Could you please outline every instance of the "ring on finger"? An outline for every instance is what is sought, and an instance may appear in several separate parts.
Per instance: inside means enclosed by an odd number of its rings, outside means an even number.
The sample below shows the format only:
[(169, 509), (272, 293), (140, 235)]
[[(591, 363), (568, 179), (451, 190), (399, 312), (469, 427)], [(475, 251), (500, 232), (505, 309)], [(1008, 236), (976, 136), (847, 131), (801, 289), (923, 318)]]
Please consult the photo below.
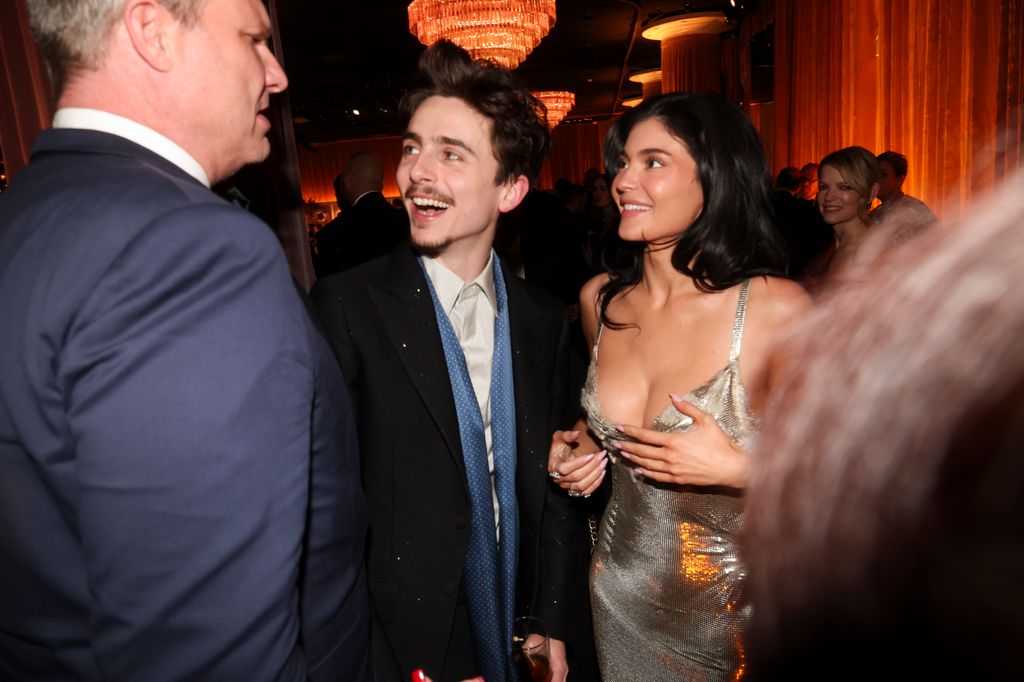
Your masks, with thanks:
[(571, 489), (567, 492), (569, 496), (575, 498), (583, 497), (584, 496), (582, 492), (577, 490)]
[(561, 476), (560, 472), (556, 470), (549, 472), (549, 476), (553, 481), (557, 482), (560, 480)]

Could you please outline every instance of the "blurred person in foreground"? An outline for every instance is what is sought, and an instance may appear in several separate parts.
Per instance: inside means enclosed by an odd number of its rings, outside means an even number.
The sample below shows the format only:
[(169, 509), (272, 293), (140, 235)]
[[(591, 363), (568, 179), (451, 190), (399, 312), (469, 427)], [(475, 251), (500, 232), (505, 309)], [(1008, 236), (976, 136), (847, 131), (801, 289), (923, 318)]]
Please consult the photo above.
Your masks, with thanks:
[(438, 41), (421, 55), (418, 74), (400, 106), (407, 120), (397, 178), (410, 220), (412, 238), (385, 256), (317, 282), (315, 296), (338, 353), (358, 416), (365, 488), (370, 508), (368, 567), (373, 608), (371, 641), (378, 680), (405, 682), (417, 667), (440, 682), (483, 676), (490, 682), (512, 681), (512, 625), (514, 616), (533, 615), (543, 621), (550, 635), (551, 667), (555, 682), (563, 682), (567, 673), (565, 638), (569, 627), (568, 592), (577, 551), (578, 526), (572, 505), (547, 479), (545, 466), (550, 432), (567, 420), (568, 317), (565, 305), (532, 283), (513, 276), (492, 249), (499, 216), (516, 208), (527, 194), (551, 143), (540, 104), (509, 70), (472, 58), (450, 42)]
[(965, 224), (953, 230), (932, 230), (877, 263), (871, 281), (835, 290), (827, 304), (794, 331), (791, 350), (801, 358), (783, 377), (765, 423), (750, 488), (743, 547), (749, 567), (754, 616), (750, 653), (752, 679), (1000, 679), (1016, 675), (1024, 627), (1024, 427), (1024, 304), (1018, 293), (1024, 288), (1024, 174), (1017, 174), (997, 196), (981, 199)]
[(40, 134), (30, 160), (0, 202), (0, 633), (0, 680), (369, 680), (367, 598), (362, 566), (367, 516), (360, 488), (354, 426), (339, 369), (290, 276), (279, 242), (267, 225), (211, 193), (209, 186), (268, 156), (269, 96), (284, 90), (288, 81), (266, 43), (272, 27), (260, 0), (62, 0), (28, 0), (30, 23), (50, 69), (58, 99), (53, 128)]
[(602, 518), (590, 576), (597, 652), (604, 681), (733, 680), (744, 668), (744, 640), (749, 611), (743, 600), (745, 570), (737, 555), (736, 535), (743, 519), (743, 494), (751, 461), (749, 448), (776, 371), (769, 350), (776, 335), (810, 304), (800, 285), (785, 279), (785, 248), (771, 218), (769, 175), (763, 150), (749, 119), (721, 96), (677, 93), (647, 99), (616, 122), (605, 143), (606, 167), (616, 169), (611, 191), (622, 213), (618, 232), (624, 241), (624, 265), (589, 281), (581, 293), (582, 320), (593, 351), (581, 401), (587, 416), (572, 431), (554, 433), (548, 466), (552, 477), (573, 496), (590, 495), (611, 469), (612, 497)]

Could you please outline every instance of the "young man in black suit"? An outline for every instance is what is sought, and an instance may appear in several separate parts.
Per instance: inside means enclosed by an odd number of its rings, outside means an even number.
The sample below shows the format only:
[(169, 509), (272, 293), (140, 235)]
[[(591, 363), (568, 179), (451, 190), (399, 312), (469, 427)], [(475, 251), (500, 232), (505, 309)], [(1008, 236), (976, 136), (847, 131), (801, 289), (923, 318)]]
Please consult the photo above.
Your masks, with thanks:
[(411, 670), (422, 668), (437, 681), (460, 680), (482, 673), (488, 682), (514, 680), (510, 659), (512, 617), (532, 614), (547, 624), (555, 682), (565, 680), (566, 593), (578, 539), (573, 509), (546, 477), (546, 460), (551, 432), (568, 421), (569, 400), (565, 390), (568, 343), (567, 311), (562, 303), (503, 269), (492, 248), (498, 216), (516, 207), (529, 190), (550, 145), (537, 100), (506, 69), (473, 60), (461, 49), (441, 41), (423, 53), (419, 78), (402, 103), (408, 121), (397, 179), (411, 222), (411, 242), (363, 266), (319, 281), (314, 294), (335, 343), (356, 410), (371, 527), (368, 557), (372, 607), (372, 650), (380, 680), (407, 680)]

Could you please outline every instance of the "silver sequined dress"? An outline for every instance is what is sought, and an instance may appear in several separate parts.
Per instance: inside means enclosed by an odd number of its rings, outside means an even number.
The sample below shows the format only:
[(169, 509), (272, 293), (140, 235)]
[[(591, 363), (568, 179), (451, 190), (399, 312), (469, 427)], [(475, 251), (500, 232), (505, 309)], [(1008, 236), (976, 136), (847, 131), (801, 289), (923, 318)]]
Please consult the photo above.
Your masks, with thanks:
[[(737, 553), (736, 536), (742, 520), (742, 499), (736, 491), (723, 488), (663, 485), (636, 475), (632, 464), (611, 447), (612, 440), (630, 440), (605, 419), (598, 400), (597, 365), (601, 333), (599, 329), (581, 399), (590, 428), (610, 454), (613, 494), (603, 517), (591, 567), (590, 586), (598, 657), (604, 682), (689, 680), (694, 681), (739, 679), (744, 673), (743, 635), (750, 613), (740, 596), (745, 573)], [(729, 364), (703, 385), (683, 397), (711, 415), (733, 440), (744, 446), (757, 426), (737, 370), (749, 281), (742, 285), (735, 318)], [(662, 431), (687, 431), (693, 421), (670, 405), (656, 419), (651, 428)]]

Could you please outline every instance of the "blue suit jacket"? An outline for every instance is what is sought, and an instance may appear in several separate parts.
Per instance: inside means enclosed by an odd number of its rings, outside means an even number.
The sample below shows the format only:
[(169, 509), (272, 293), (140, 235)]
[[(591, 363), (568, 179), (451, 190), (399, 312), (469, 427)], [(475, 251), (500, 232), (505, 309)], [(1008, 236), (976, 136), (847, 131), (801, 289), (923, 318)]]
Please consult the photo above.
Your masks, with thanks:
[(52, 130), (42, 133), (30, 161), (0, 203), (0, 680), (367, 680), (367, 601), (362, 566), (367, 517), (359, 481), (355, 432), (341, 372), (291, 280), (280, 246), (266, 224), (225, 202), (167, 161), (124, 139), (90, 130)]

